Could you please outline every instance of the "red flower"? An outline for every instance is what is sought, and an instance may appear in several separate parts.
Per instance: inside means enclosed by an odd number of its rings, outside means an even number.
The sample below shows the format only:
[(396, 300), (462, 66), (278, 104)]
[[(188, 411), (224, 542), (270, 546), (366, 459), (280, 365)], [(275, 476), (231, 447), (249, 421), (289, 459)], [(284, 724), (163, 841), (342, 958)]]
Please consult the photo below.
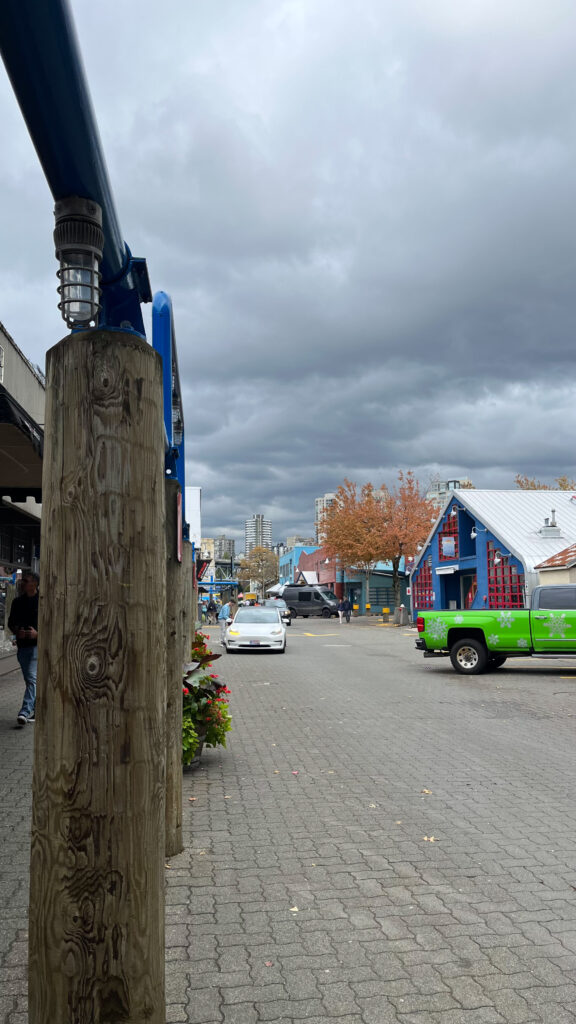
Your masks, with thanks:
[(188, 687), (183, 687), (183, 693), (186, 695), (188, 695), (190, 691), (189, 691)]

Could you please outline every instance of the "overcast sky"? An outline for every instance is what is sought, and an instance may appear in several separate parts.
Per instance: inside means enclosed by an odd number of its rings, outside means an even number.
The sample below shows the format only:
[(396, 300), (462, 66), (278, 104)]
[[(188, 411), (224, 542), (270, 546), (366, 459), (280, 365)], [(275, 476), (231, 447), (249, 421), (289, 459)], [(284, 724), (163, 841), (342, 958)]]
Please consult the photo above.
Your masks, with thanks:
[[(203, 489), (203, 534), (242, 537), (245, 518), (257, 511), (272, 520), (273, 540), (313, 532), (314, 498), (348, 479), (393, 484), (399, 469), (413, 468), (421, 482), (469, 475), (477, 487), (512, 487), (516, 471), (550, 481), (563, 472), (576, 477), (575, 327), (576, 299), (576, 11), (571, 0), (351, 0), (337, 5), (331, 0), (101, 0), (96, 4), (75, 0), (72, 5), (124, 238), (135, 255), (147, 258), (153, 290), (167, 290), (174, 304), (187, 436), (187, 483)], [(57, 310), (51, 198), (5, 73), (0, 64), (1, 161), (0, 166), (0, 320), (30, 360), (44, 367), (45, 352), (67, 332)]]

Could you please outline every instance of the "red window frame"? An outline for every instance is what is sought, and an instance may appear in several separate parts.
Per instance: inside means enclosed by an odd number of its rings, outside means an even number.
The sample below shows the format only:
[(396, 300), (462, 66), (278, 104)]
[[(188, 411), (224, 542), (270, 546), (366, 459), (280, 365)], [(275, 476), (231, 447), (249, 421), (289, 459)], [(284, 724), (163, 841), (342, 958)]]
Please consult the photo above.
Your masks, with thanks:
[[(520, 572), (515, 564), (510, 564), (510, 556), (502, 554), (493, 541), (487, 541), (488, 608), (523, 608), (525, 604), (524, 596), (525, 592), (525, 575)], [(499, 551), (500, 561), (495, 563), (496, 551)]]
[[(438, 551), (439, 561), (453, 561), (459, 557), (458, 513), (452, 515), (452, 510), (450, 510), (441, 529), (438, 534)], [(442, 539), (450, 537), (454, 539), (454, 555), (445, 555), (443, 551)]]
[(418, 610), (432, 609), (434, 606), (434, 594), (432, 576), (432, 558), (430, 555), (427, 560), (423, 562), (415, 579), (413, 577), (413, 600), (414, 608)]

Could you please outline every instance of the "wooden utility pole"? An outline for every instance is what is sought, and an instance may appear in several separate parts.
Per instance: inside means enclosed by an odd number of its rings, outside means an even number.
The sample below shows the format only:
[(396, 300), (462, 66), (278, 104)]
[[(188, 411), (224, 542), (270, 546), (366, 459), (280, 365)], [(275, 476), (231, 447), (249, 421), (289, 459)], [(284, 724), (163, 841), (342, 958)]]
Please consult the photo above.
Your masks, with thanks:
[(88, 331), (68, 336), (48, 353), (43, 489), (42, 572), (39, 624), (39, 660), (34, 769), (30, 901), (29, 1024), (109, 1024), (164, 1024), (164, 884), (166, 637), (165, 618), (164, 451), (161, 358), (137, 335), (122, 332)]
[(166, 632), (167, 654), (166, 729), (166, 856), (170, 857), (182, 852), (182, 706), (183, 666), (183, 602), (184, 592), (183, 565), (178, 559), (178, 545), (182, 535), (181, 525), (178, 514), (178, 503), (181, 498), (181, 487), (177, 480), (165, 479), (166, 514)]

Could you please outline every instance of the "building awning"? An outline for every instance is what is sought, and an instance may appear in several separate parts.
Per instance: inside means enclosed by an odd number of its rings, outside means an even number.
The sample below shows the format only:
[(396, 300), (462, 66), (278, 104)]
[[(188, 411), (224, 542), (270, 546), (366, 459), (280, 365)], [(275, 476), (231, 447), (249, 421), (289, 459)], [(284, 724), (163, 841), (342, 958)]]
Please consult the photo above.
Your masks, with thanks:
[(444, 566), (435, 568), (435, 573), (438, 575), (443, 575), (452, 574), (459, 570), (459, 565), (453, 565), (449, 566)]
[(40, 503), (42, 496), (42, 464), (44, 431), (8, 392), (4, 386), (0, 384), (0, 495), (8, 497), (13, 501), (21, 502), (31, 497)]

